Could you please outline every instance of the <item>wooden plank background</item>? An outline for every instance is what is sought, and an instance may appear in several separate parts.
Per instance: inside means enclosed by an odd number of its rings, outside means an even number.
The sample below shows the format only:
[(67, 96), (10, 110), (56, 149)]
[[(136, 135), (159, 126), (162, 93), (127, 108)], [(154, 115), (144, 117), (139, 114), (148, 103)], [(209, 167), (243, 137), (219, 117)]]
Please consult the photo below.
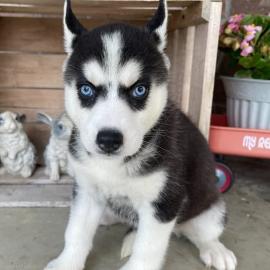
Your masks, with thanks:
[[(27, 116), (27, 121), (25, 124), (25, 129), (30, 139), (34, 144), (38, 153), (38, 163), (43, 164), (42, 158), (44, 149), (49, 139), (50, 129), (45, 125), (37, 122), (37, 112), (45, 112), (55, 117), (61, 113), (64, 109), (64, 97), (62, 67), (65, 56), (63, 50), (63, 40), (62, 23), (61, 19), (31, 18), (16, 17), (12, 18), (8, 17), (0, 17), (0, 110), (4, 112), (8, 110), (23, 113)], [(94, 21), (92, 25), (98, 25)]]
[(65, 56), (63, 55), (37, 54), (19, 53), (0, 53), (0, 87), (18, 87), (51, 88), (62, 88), (63, 86), (61, 66), (62, 66)]
[(62, 89), (56, 89), (50, 88), (52, 89), (22, 88), (6, 88), (2, 87), (4, 88), (0, 88), (0, 107), (13, 107), (18, 108), (23, 105), (25, 108), (40, 109), (40, 110), (48, 108), (58, 110), (64, 108), (63, 104), (63, 100), (64, 92)]
[[(36, 18), (26, 17), (28, 18), (20, 17), (0, 17), (0, 51), (15, 51), (26, 52), (49, 53), (58, 53), (63, 54), (63, 39), (62, 20), (59, 18)], [(98, 20), (90, 20), (84, 19), (80, 20), (83, 25), (87, 28), (90, 29), (94, 27), (99, 26), (104, 24), (104, 19), (100, 19)], [(135, 20), (130, 23), (137, 25), (144, 25), (145, 21), (139, 21)], [(111, 20), (111, 22), (117, 22), (116, 18), (115, 20)]]
[[(93, 18), (97, 17), (99, 15), (115, 15), (124, 17), (130, 21), (131, 16), (136, 15), (140, 19), (145, 19), (145, 16), (152, 15), (158, 4), (158, 0), (85, 0), (73, 0), (72, 3), (74, 12), (79, 16), (87, 16)], [(63, 0), (0, 0), (0, 12), (11, 13), (19, 13), (38, 14), (49, 15), (62, 16), (63, 6)], [(169, 11), (174, 11), (198, 3), (206, 1), (204, 0), (168, 0)]]

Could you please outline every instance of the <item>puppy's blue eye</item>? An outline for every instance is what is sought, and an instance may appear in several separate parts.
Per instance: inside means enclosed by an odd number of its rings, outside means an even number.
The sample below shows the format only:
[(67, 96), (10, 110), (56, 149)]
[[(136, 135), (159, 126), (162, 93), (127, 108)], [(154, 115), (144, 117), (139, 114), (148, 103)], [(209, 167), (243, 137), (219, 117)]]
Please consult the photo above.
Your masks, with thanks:
[(80, 94), (84, 97), (91, 98), (95, 96), (95, 92), (94, 88), (90, 85), (85, 84), (85, 85), (80, 86)]
[(147, 95), (148, 91), (149, 90), (145, 87), (147, 86), (142, 85), (138, 85), (140, 86), (136, 86), (132, 91), (132, 96), (135, 98), (143, 98)]

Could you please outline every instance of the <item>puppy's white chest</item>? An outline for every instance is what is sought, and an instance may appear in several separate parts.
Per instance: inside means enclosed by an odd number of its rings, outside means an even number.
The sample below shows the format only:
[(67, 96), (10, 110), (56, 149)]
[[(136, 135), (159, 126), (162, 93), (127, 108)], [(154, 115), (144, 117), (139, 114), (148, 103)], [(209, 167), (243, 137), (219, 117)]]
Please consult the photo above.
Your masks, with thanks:
[(88, 163), (71, 162), (76, 176), (76, 180), (81, 187), (87, 189), (95, 188), (107, 199), (117, 197), (128, 197), (134, 205), (145, 201), (153, 201), (157, 199), (166, 181), (166, 172), (161, 169), (150, 174), (144, 175), (136, 174), (130, 175), (126, 165), (108, 160), (92, 160), (90, 158)]

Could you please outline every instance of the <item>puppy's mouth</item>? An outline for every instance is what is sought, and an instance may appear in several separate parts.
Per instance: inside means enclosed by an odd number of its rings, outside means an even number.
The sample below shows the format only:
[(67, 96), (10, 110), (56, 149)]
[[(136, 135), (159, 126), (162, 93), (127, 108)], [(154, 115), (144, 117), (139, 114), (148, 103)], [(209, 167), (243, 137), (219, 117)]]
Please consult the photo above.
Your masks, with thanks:
[(101, 150), (97, 150), (96, 154), (97, 153), (99, 155), (105, 156), (106, 157), (110, 157), (108, 158), (113, 157), (120, 156), (121, 152), (121, 150), (119, 150), (115, 152), (105, 152)]
[(121, 149), (118, 150), (114, 152), (105, 152), (99, 149), (95, 149), (94, 151), (89, 151), (84, 145), (84, 148), (86, 152), (88, 155), (89, 156), (94, 157), (92, 156), (96, 155), (100, 157), (108, 158), (108, 159), (116, 157), (119, 157), (120, 156), (122, 151), (121, 150)]

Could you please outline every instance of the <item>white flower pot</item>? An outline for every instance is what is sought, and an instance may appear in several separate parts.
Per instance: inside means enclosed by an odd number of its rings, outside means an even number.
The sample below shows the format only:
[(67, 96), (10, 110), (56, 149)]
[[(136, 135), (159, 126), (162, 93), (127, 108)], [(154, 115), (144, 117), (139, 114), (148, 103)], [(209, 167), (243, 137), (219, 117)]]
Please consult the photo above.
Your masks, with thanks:
[(241, 78), (229, 77), (221, 76), (222, 80), (224, 84), (227, 98), (227, 110), (228, 124), (233, 127), (247, 128), (260, 129), (270, 129), (270, 80), (245, 79)]

